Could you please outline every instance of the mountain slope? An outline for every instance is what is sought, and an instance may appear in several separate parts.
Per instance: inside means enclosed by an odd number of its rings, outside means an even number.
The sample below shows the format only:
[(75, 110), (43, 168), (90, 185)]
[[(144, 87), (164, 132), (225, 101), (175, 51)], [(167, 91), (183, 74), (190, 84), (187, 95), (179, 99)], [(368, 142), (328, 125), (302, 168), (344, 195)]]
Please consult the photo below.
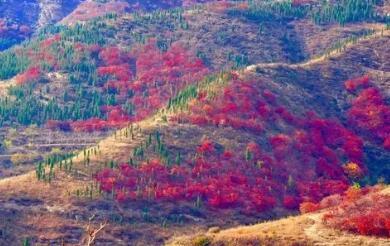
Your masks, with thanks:
[[(1, 243), (12, 241), (16, 244), (88, 244), (94, 232), (99, 232), (94, 243), (105, 245), (161, 245), (176, 235), (202, 234), (211, 227), (228, 228), (296, 215), (300, 206), (309, 211), (320, 207), (323, 200), (342, 196), (354, 187), (389, 181), (389, 140), (388, 135), (389, 103), (389, 31), (380, 16), (362, 13), (363, 17), (344, 12), (352, 23), (346, 23), (337, 15), (328, 23), (322, 23), (321, 13), (313, 21), (310, 8), (288, 2), (273, 3), (260, 1), (244, 3), (219, 2), (191, 7), (126, 14), (128, 6), (116, 14), (111, 13), (110, 3), (93, 3), (92, 20), (77, 19), (84, 10), (76, 9), (69, 26), (59, 25), (48, 28), (31, 41), (0, 54), (0, 75), (4, 82), (0, 107), (2, 136), (1, 155), (19, 167), (6, 169), (5, 175), (24, 174), (0, 180), (0, 217)], [(187, 244), (188, 240), (198, 245), (252, 242), (284, 243), (292, 239), (299, 243), (312, 245), (324, 243), (322, 235), (341, 243), (387, 243), (386, 239), (341, 235), (323, 226), (320, 214), (309, 214), (294, 218), (242, 229), (243, 237), (237, 236), (235, 230), (219, 234), (215, 228), (204, 236), (171, 241)], [(164, 1), (161, 8), (190, 4), (194, 1)], [(260, 228), (269, 236), (253, 237), (253, 232)], [(280, 235), (274, 228), (283, 228), (292, 235)]]
[(6, 49), (15, 44), (20, 42), (29, 37), (39, 28), (41, 28), (50, 24), (54, 24), (70, 13), (82, 1), (76, 0), (65, 1), (55, 0), (34, 0), (22, 1), (6, 0), (0, 2), (0, 51)]
[[(161, 120), (165, 112), (153, 118), (134, 125), (134, 140), (130, 135), (130, 128), (124, 129), (99, 143), (98, 147), (94, 147), (89, 152), (98, 154), (90, 154), (88, 164), (84, 153), (80, 153), (78, 157), (74, 158), (72, 170), (64, 172), (55, 168), (55, 179), (49, 184), (36, 180), (34, 172), (22, 176), (6, 179), (0, 181), (0, 188), (2, 196), (2, 215), (7, 218), (12, 210), (15, 213), (12, 220), (16, 223), (8, 229), (9, 233), (6, 240), (10, 240), (15, 234), (20, 235), (18, 241), (22, 238), (28, 238), (39, 243), (56, 242), (63, 240), (68, 243), (75, 243), (82, 240), (88, 224), (88, 218), (94, 217), (91, 223), (95, 229), (102, 223), (109, 219), (109, 226), (99, 237), (98, 242), (123, 244), (125, 240), (145, 244), (161, 243), (172, 235), (173, 231), (178, 234), (196, 230), (203, 231), (214, 225), (227, 226), (233, 226), (239, 223), (254, 223), (259, 217), (247, 217), (240, 215), (234, 215), (233, 211), (227, 210), (222, 218), (218, 212), (202, 209), (197, 212), (192, 209), (192, 205), (184, 203), (180, 209), (177, 204), (164, 203), (160, 204), (150, 203), (148, 211), (144, 211), (144, 204), (139, 202), (128, 204), (118, 204), (100, 197), (98, 190), (92, 189), (92, 200), (90, 194), (92, 181), (91, 177), (96, 171), (105, 166), (113, 159), (116, 163), (126, 162), (133, 151), (148, 139), (150, 133), (160, 132), (169, 150), (180, 150), (183, 158), (191, 154), (198, 145), (196, 139), (201, 140), (204, 135), (234, 149), (238, 149), (237, 143), (251, 139), (256, 140), (256, 137), (243, 131), (225, 128), (202, 127), (187, 125), (175, 125), (175, 128)], [(331, 62), (340, 62), (352, 56), (358, 61), (369, 63), (365, 58), (370, 59), (370, 51), (360, 47), (365, 47), (374, 43), (379, 50), (382, 37), (361, 41), (340, 53), (336, 57), (323, 59), (319, 65), (312, 70), (310, 66), (306, 69), (310, 71), (321, 71)], [(295, 219), (291, 222), (304, 225), (311, 224), (320, 226), (312, 214)], [(280, 66), (300, 71), (300, 66), (279, 65), (260, 75), (267, 79), (267, 74), (283, 74)], [(263, 219), (279, 216), (286, 212), (280, 211), (271, 213), (262, 214)], [(36, 219), (47, 223), (32, 227), (33, 224), (24, 224), (26, 217), (33, 223)], [(356, 72), (356, 67), (344, 66), (339, 68), (344, 73)], [(219, 87), (218, 83), (226, 83), (221, 80), (219, 82), (205, 83), (206, 88)], [(117, 224), (118, 219), (122, 221), (135, 221), (129, 224)], [(291, 225), (294, 234), (300, 228)], [(258, 65), (258, 72), (266, 66)], [(299, 110), (299, 103), (291, 105)], [(308, 227), (305, 233), (309, 233), (313, 227)], [(48, 224), (53, 229), (49, 233), (47, 228)], [(279, 95), (292, 95), (283, 91)], [(154, 232), (146, 236), (145, 230)], [(278, 226), (285, 222), (273, 222)], [(295, 80), (293, 86), (300, 88), (300, 84), (295, 84)], [(295, 89), (300, 94), (303, 89)], [(305, 236), (297, 240), (307, 240)], [(169, 227), (157, 225), (161, 223)], [(189, 137), (194, 141), (188, 142)], [(286, 227), (291, 224), (286, 222)], [(180, 223), (185, 223), (184, 228)], [(166, 218), (160, 221), (159, 218)]]
[[(245, 245), (249, 244), (274, 245), (355, 245), (389, 245), (390, 240), (381, 238), (374, 238), (342, 232), (326, 226), (323, 222), (323, 216), (327, 213), (326, 209), (321, 211), (282, 219), (249, 226), (242, 226), (225, 230), (221, 230), (218, 228), (211, 228), (207, 233), (189, 237), (179, 237), (171, 240), (167, 245), (231, 245)], [(384, 194), (390, 192), (388, 187), (378, 192)]]

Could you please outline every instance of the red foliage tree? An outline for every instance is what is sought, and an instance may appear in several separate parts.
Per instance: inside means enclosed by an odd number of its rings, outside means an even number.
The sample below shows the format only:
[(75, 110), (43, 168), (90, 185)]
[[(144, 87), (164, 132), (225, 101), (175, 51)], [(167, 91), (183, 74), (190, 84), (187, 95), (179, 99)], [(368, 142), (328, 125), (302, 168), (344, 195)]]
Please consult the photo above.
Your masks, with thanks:
[(361, 132), (375, 143), (380, 144), (386, 149), (388, 149), (386, 142), (386, 139), (390, 130), (390, 107), (386, 103), (380, 91), (372, 85), (369, 84), (369, 77), (364, 77), (360, 79), (355, 80), (351, 80), (363, 88), (352, 102), (351, 108), (347, 111), (349, 123), (354, 127), (356, 131)]
[(81, 121), (75, 121), (70, 123), (71, 126), (74, 131), (81, 132), (85, 132), (102, 131), (106, 130), (108, 128), (107, 123), (106, 121), (96, 118), (92, 118), (87, 120)]
[(128, 57), (128, 56), (117, 47), (113, 46), (109, 47), (106, 47), (101, 50), (99, 54), (99, 57), (103, 62), (106, 66), (111, 66), (120, 65), (127, 61)]
[[(347, 190), (346, 194), (342, 197), (342, 201), (325, 214), (323, 219), (327, 225), (340, 229), (363, 235), (367, 235), (385, 237), (390, 237), (390, 231), (388, 225), (390, 214), (390, 209), (388, 205), (388, 196), (380, 194), (378, 194), (378, 190), (363, 190), (354, 187)], [(353, 190), (353, 198), (351, 198), (351, 193)]]
[(38, 80), (41, 76), (41, 71), (39, 67), (29, 67), (24, 73), (17, 75), (15, 79), (17, 84), (22, 85), (28, 83), (34, 82)]
[(299, 208), (301, 213), (309, 213), (314, 212), (320, 209), (320, 206), (318, 204), (311, 202), (304, 202), (300, 204)]
[(112, 65), (103, 67), (99, 67), (97, 70), (99, 76), (112, 76), (116, 79), (122, 81), (130, 81), (132, 78), (133, 77), (131, 69), (129, 65), (129, 64), (124, 63), (126, 64), (114, 65)]
[(295, 196), (288, 195), (284, 197), (283, 201), (283, 205), (285, 208), (294, 210), (299, 208), (300, 202), (300, 198), (299, 198)]
[(205, 141), (204, 139), (199, 147), (198, 146), (197, 152), (202, 154), (206, 154), (214, 152), (215, 148), (213, 142), (207, 139), (205, 139)]
[(347, 80), (344, 84), (346, 90), (351, 93), (356, 92), (356, 90), (362, 88), (366, 88), (368, 87), (370, 83), (370, 79), (369, 76), (365, 75), (365, 76), (360, 77), (349, 80)]
[(62, 121), (50, 120), (48, 121), (47, 121), (45, 125), (46, 127), (47, 128), (51, 130), (69, 131), (73, 130), (72, 129), (70, 123), (71, 122), (66, 121)]

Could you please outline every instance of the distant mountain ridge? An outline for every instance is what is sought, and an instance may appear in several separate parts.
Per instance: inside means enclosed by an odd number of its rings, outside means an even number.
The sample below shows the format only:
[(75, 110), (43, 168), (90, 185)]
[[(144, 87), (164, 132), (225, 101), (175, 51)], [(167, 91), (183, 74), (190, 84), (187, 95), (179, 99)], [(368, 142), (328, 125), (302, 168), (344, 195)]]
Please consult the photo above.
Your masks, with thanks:
[(56, 23), (75, 9), (82, 0), (26, 0), (22, 1), (16, 0), (2, 0), (0, 3), (0, 50), (5, 49), (27, 38), (37, 29), (46, 25)]
[(8, 48), (31, 36), (36, 30), (47, 25), (56, 23), (64, 19), (64, 24), (71, 24), (78, 21), (87, 20), (113, 12), (117, 13), (130, 12), (137, 10), (141, 10), (152, 11), (158, 9), (164, 9), (183, 6), (188, 6), (197, 3), (209, 2), (211, 0), (164, 0), (158, 1), (146, 0), (142, 1), (138, 0), (25, 0), (21, 1), (17, 0), (0, 0), (0, 51)]

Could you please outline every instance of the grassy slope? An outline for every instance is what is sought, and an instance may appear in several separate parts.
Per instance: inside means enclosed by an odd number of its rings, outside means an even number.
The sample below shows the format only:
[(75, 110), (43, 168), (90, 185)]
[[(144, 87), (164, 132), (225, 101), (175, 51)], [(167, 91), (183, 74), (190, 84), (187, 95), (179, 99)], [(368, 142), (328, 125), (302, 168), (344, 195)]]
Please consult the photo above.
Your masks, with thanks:
[[(363, 236), (359, 236), (339, 231), (326, 227), (322, 222), (322, 217), (326, 210), (322, 211), (296, 216), (249, 226), (240, 226), (235, 228), (224, 230), (219, 230), (216, 228), (212, 228), (206, 233), (190, 237), (177, 237), (168, 242), (167, 245), (175, 246), (184, 245), (206, 245), (199, 242), (208, 242), (208, 245), (230, 245), (228, 246), (239, 245), (390, 245), (390, 240)], [(390, 189), (388, 186), (379, 192), (385, 195), (389, 195)]]

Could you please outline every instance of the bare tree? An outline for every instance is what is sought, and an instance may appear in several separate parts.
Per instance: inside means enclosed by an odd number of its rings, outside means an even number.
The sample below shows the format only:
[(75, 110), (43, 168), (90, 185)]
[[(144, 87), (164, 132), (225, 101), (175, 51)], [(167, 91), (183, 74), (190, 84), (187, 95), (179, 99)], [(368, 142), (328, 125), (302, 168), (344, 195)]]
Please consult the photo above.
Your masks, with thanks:
[(92, 220), (96, 217), (95, 216), (94, 214), (93, 216), (89, 218), (89, 220), (88, 224), (86, 228), (87, 235), (85, 241), (85, 245), (90, 246), (94, 245), (95, 240), (99, 233), (101, 233), (108, 224), (108, 222), (106, 221), (102, 223), (99, 224), (101, 225), (97, 228), (93, 228), (91, 224)]

